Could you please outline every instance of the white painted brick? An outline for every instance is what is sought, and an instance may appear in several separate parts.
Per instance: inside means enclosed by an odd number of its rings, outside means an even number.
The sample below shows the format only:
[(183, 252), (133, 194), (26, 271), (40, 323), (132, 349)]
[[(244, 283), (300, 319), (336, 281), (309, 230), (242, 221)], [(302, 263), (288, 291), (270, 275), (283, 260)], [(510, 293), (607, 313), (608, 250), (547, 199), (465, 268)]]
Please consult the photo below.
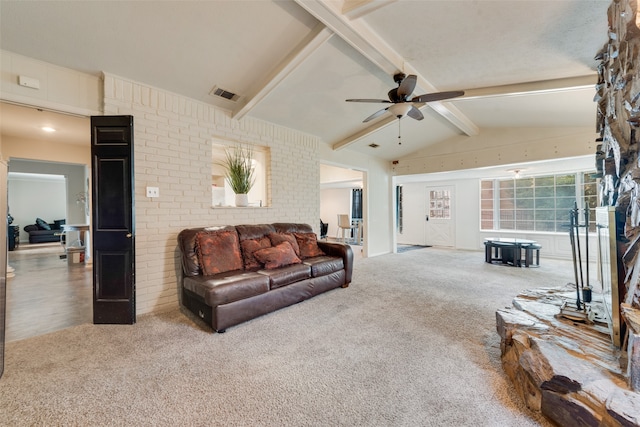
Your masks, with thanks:
[[(175, 258), (177, 232), (184, 228), (199, 226), (286, 221), (308, 223), (314, 226), (319, 216), (319, 166), (317, 160), (319, 141), (314, 137), (247, 117), (240, 122), (231, 119), (230, 112), (162, 90), (106, 74), (104, 81), (104, 110), (114, 114), (129, 114), (134, 116), (135, 142), (134, 152), (136, 176), (136, 218), (137, 314), (177, 307), (178, 302), (177, 291), (178, 263)], [(211, 142), (215, 138), (269, 146), (271, 150), (271, 169), (268, 186), (271, 191), (268, 208), (211, 208)], [(145, 197), (145, 187), (150, 184), (161, 186), (161, 198), (153, 201)]]

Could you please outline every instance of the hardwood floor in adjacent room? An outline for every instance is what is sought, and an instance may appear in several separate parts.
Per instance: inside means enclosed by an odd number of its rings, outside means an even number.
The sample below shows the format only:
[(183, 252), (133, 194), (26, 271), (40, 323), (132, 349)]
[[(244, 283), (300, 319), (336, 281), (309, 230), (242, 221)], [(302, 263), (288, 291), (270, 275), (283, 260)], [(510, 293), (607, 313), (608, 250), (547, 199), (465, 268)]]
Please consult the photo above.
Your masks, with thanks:
[(30, 337), (44, 334), (77, 325), (92, 322), (92, 269), (90, 264), (76, 264), (70, 265), (66, 259), (59, 257), (66, 253), (60, 244), (21, 244), (15, 250), (7, 252), (9, 264), (15, 271), (15, 276), (7, 279), (6, 342), (15, 341)]

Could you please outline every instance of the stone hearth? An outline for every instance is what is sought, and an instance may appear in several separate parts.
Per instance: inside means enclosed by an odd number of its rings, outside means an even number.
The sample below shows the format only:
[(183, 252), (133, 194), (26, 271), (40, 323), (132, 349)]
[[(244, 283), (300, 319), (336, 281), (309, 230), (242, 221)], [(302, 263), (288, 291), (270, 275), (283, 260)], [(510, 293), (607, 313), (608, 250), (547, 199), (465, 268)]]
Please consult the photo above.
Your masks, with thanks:
[(626, 354), (613, 346), (609, 334), (600, 295), (594, 293), (589, 316), (571, 316), (571, 310), (563, 310), (571, 319), (560, 314), (563, 304), (575, 307), (576, 297), (575, 287), (569, 286), (562, 288), (543, 288), (524, 292), (513, 299), (513, 307), (497, 310), (497, 330), (501, 338), (502, 364), (526, 405), (562, 426), (640, 426), (640, 393), (630, 389), (626, 373), (627, 365)]

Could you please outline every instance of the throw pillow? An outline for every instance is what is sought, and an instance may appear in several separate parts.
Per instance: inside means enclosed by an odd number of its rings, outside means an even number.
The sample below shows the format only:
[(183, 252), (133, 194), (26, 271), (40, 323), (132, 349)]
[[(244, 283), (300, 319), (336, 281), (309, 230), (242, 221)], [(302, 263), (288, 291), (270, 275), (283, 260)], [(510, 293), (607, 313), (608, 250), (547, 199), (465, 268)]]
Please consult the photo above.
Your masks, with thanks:
[(325, 255), (323, 251), (318, 247), (317, 242), (317, 235), (314, 233), (293, 233), (297, 241), (300, 251), (300, 258), (304, 259), (307, 258)]
[(290, 243), (288, 242), (283, 242), (276, 246), (256, 251), (254, 255), (257, 260), (264, 264), (266, 269), (274, 269), (288, 265), (302, 263), (301, 259), (297, 257)]
[(45, 221), (40, 218), (36, 218), (36, 225), (42, 230), (51, 230), (51, 228), (49, 224)]
[(236, 231), (201, 231), (196, 236), (196, 250), (203, 275), (211, 275), (236, 270), (241, 270), (243, 266), (238, 236)]
[(299, 258), (300, 256), (300, 249), (298, 245), (297, 241), (294, 235), (290, 233), (283, 233), (280, 232), (276, 233), (271, 233), (267, 235), (270, 240), (272, 246), (276, 246), (281, 243), (286, 241), (290, 243), (294, 251)]
[(270, 239), (266, 237), (254, 239), (247, 239), (240, 242), (243, 258), (244, 268), (247, 269), (259, 268), (263, 265), (255, 258), (254, 253), (258, 250), (268, 248), (272, 246)]

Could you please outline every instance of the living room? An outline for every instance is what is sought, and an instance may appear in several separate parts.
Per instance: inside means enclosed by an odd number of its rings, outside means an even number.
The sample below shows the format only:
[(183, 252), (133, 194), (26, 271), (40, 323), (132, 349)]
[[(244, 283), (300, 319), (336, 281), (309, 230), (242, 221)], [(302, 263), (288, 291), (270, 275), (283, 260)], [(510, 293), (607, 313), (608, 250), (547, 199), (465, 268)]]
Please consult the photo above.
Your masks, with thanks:
[[(503, 170), (517, 164), (524, 167), (535, 161), (594, 156), (596, 133), (592, 126), (492, 128), (478, 136), (461, 135), (454, 131), (441, 142), (419, 151), (398, 156), (395, 163), (352, 146), (338, 150), (313, 134), (250, 116), (235, 118), (226, 110), (199, 99), (177, 93), (161, 84), (161, 80), (147, 81), (145, 76), (123, 75), (117, 69), (103, 69), (99, 76), (30, 57), (27, 52), (0, 51), (3, 77), (0, 95), (5, 100), (87, 117), (91, 115), (133, 115), (135, 120), (135, 159), (136, 315), (167, 313), (179, 305), (176, 253), (176, 236), (181, 229), (198, 226), (247, 223), (298, 222), (311, 224), (319, 233), (318, 220), (321, 216), (320, 162), (363, 171), (365, 242), (363, 252), (368, 262), (375, 262), (375, 257), (393, 253), (397, 239), (395, 232), (395, 176), (438, 172), (451, 169), (474, 169), (500, 164)], [(245, 209), (211, 206), (211, 139), (267, 146), (271, 154), (270, 197), (268, 206)], [(3, 140), (0, 149), (4, 160), (41, 157), (38, 152), (25, 156), (19, 143)], [(40, 76), (40, 90), (21, 86), (17, 76)], [(455, 248), (481, 250), (482, 237), (455, 243)], [(404, 145), (409, 145), (409, 135), (414, 131), (405, 119), (403, 126)], [(159, 187), (160, 198), (145, 197), (147, 186)], [(478, 216), (469, 220), (461, 215), (458, 220), (475, 226)], [(393, 136), (384, 144), (397, 146), (397, 135)], [(398, 128), (393, 121), (388, 131), (396, 135)], [(345, 48), (336, 42), (330, 45), (337, 50)], [(592, 100), (588, 99), (587, 109), (593, 110)], [(433, 133), (441, 133), (441, 127), (432, 128)], [(90, 164), (85, 157), (79, 164)], [(482, 236), (476, 229), (474, 236)]]

